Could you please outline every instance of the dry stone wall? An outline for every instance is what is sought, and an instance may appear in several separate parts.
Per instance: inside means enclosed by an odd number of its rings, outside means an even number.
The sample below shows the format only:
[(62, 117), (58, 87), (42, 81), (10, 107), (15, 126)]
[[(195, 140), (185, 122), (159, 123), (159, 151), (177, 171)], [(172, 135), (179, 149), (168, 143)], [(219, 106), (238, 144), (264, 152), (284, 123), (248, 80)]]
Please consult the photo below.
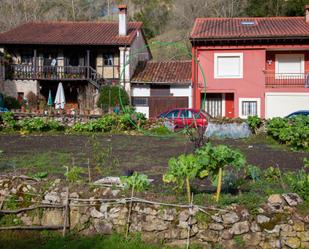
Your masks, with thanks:
[[(189, 236), (190, 242), (199, 244), (204, 248), (254, 248), (258, 249), (277, 248), (309, 248), (309, 214), (299, 214), (296, 207), (302, 203), (302, 199), (295, 193), (271, 195), (265, 204), (257, 208), (256, 212), (251, 213), (244, 207), (237, 205), (232, 205), (220, 210), (214, 207), (160, 205), (159, 203), (149, 203), (139, 199), (134, 199), (130, 219), (130, 233), (140, 233), (144, 241), (158, 242), (173, 245), (185, 245)], [(98, 187), (88, 192), (91, 196), (85, 199), (84, 192), (72, 192), (69, 196), (69, 226), (71, 230), (84, 235), (101, 234), (110, 234), (114, 232), (125, 233), (127, 226), (130, 203), (131, 199), (122, 197), (119, 190), (114, 190), (108, 187)], [(16, 219), (22, 226), (38, 226), (61, 227), (64, 223), (64, 208), (45, 208), (39, 212), (34, 210), (16, 213)], [(19, 196), (19, 201), (23, 201), (24, 193), (39, 193), (37, 183), (33, 184), (23, 182), (16, 185), (11, 184), (11, 180), (1, 180), (0, 181), (0, 202), (15, 194)], [(62, 180), (58, 179), (43, 193), (40, 205), (58, 205), (65, 207), (67, 200), (65, 189), (61, 184)]]

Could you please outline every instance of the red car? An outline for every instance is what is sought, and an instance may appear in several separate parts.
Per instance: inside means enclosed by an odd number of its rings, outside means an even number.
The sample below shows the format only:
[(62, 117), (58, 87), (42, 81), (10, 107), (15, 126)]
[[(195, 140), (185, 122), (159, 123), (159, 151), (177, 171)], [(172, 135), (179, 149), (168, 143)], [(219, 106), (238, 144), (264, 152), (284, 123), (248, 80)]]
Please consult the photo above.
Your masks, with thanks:
[(180, 128), (190, 127), (194, 128), (201, 127), (207, 127), (208, 123), (208, 120), (210, 117), (207, 113), (201, 110), (188, 108), (176, 108), (169, 111), (163, 113), (158, 116), (158, 118), (162, 118), (170, 120), (173, 124), (175, 129)]

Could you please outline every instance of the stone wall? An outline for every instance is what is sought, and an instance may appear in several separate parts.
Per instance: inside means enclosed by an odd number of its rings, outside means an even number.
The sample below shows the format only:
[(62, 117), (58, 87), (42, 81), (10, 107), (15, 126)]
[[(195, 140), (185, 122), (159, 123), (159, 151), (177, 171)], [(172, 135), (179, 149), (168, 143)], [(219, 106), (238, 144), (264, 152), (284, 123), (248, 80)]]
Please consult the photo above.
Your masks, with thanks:
[[(237, 205), (232, 205), (220, 210), (214, 207), (185, 206), (181, 207), (165, 206), (155, 203), (146, 203), (138, 199), (134, 199), (130, 221), (130, 233), (140, 233), (144, 241), (161, 242), (170, 245), (185, 245), (189, 234), (191, 243), (199, 244), (204, 248), (254, 248), (258, 249), (277, 248), (309, 248), (309, 214), (302, 215), (297, 212), (297, 207), (303, 200), (296, 194), (271, 195), (266, 203), (258, 208), (255, 212), (251, 213), (244, 207)], [(70, 193), (70, 229), (83, 235), (102, 234), (110, 234), (114, 232), (125, 233), (130, 205), (130, 200), (120, 195), (121, 191), (106, 187), (97, 187), (91, 190)], [(41, 212), (19, 212), (16, 217), (24, 226), (64, 226), (64, 209), (48, 208)], [(40, 202), (45, 205), (66, 204), (66, 195), (65, 188), (60, 179), (56, 179), (49, 189), (45, 193)], [(0, 180), (0, 201), (10, 194), (18, 193), (19, 198), (23, 197), (22, 193), (31, 192), (39, 193), (38, 186), (25, 183), (20, 183), (12, 188), (8, 180)], [(87, 192), (91, 197), (83, 197)], [(118, 199), (112, 202), (111, 198)]]
[(5, 80), (3, 83), (3, 93), (5, 94), (16, 98), (18, 94), (16, 93), (20, 92), (24, 93), (24, 96), (28, 96), (26, 95), (31, 91), (35, 94), (37, 95), (39, 92), (39, 88), (38, 81), (36, 80)]

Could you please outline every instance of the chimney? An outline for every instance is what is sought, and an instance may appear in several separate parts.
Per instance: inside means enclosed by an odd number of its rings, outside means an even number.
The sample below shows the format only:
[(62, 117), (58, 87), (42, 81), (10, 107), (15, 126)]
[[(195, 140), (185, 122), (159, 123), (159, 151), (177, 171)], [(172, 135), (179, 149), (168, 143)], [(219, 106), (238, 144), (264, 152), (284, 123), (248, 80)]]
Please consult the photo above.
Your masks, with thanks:
[(309, 23), (309, 5), (305, 5), (305, 17), (306, 23)]
[(127, 36), (127, 6), (125, 5), (118, 5), (119, 13), (119, 36)]

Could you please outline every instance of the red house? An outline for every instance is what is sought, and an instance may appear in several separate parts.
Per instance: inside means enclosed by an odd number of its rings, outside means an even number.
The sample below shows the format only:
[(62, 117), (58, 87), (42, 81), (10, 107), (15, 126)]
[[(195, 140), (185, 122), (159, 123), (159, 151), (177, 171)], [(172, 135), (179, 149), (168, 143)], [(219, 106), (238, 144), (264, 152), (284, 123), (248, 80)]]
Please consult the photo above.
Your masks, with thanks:
[(277, 116), (284, 116), (294, 111), (301, 110), (309, 110), (309, 6), (306, 6), (306, 17), (277, 17), (255, 18), (197, 18), (191, 34), (192, 52), (193, 57), (192, 64), (193, 104), (194, 108), (205, 108), (212, 116), (239, 117), (245, 118), (252, 115), (269, 118)]

